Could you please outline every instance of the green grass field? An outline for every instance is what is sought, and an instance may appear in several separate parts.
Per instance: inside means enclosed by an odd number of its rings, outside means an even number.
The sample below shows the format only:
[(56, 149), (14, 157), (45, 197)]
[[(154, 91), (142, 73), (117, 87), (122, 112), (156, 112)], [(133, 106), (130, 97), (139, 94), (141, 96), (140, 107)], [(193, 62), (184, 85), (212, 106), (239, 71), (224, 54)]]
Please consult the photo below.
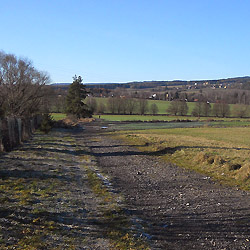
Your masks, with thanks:
[(62, 113), (51, 113), (52, 118), (56, 121), (61, 120), (65, 118), (66, 118), (66, 114)]
[[(143, 115), (101, 115), (100, 118), (109, 121), (158, 121), (156, 120), (163, 121), (169, 121), (179, 119), (188, 119), (185, 117), (181, 117), (175, 116), (177, 117), (171, 116), (161, 116)], [(98, 115), (94, 115), (95, 118), (99, 118), (99, 116)]]
[[(150, 115), (112, 115), (106, 114), (100, 116), (101, 119), (112, 122), (113, 121), (119, 122), (120, 121), (140, 121), (145, 122), (156, 121), (160, 121), (164, 122), (165, 121), (170, 122), (168, 121), (184, 120), (201, 121), (214, 126), (249, 126), (250, 124), (250, 119), (248, 118), (229, 118), (207, 117), (199, 117), (201, 118), (190, 116), (179, 116), (157, 115), (156, 116)], [(99, 115), (94, 115), (94, 118), (99, 118)]]
[(225, 128), (203, 127), (201, 128), (181, 128), (155, 129), (120, 131), (117, 136), (130, 143), (137, 146), (140, 150), (150, 152), (159, 152), (163, 160), (173, 163), (181, 167), (196, 171), (211, 177), (216, 180), (224, 184), (239, 187), (246, 190), (250, 190), (250, 127), (231, 127)]

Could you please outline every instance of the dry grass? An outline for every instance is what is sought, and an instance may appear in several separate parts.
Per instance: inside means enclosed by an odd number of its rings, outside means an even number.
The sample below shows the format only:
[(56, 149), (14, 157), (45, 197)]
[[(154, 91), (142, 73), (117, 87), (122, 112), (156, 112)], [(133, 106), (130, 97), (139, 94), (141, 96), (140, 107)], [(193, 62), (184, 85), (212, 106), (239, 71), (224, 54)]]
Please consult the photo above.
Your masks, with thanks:
[(212, 177), (218, 180), (222, 183), (239, 187), (246, 190), (250, 190), (250, 159), (249, 155), (250, 151), (250, 128), (188, 128), (184, 129), (147, 130), (134, 132), (128, 131), (119, 136), (135, 145), (137, 144), (139, 149), (143, 151), (156, 152), (168, 148), (167, 153), (161, 156), (164, 160), (185, 168), (194, 170)]

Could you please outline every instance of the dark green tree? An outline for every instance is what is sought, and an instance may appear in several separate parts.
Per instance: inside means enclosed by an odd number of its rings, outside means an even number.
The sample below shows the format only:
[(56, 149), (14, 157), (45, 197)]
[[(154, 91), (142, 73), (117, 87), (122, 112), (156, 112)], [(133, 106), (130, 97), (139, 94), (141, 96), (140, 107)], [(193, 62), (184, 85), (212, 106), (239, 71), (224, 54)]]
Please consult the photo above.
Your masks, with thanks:
[(40, 126), (40, 130), (46, 134), (49, 133), (50, 129), (51, 130), (53, 126), (53, 120), (50, 114), (46, 113), (44, 114), (43, 114), (42, 118), (42, 122)]
[(87, 117), (91, 116), (91, 113), (87, 106), (84, 102), (84, 100), (87, 96), (88, 92), (86, 91), (85, 87), (82, 83), (82, 79), (80, 75), (77, 78), (76, 74), (73, 78), (73, 82), (69, 87), (68, 93), (66, 99), (66, 113), (74, 116), (77, 118)]

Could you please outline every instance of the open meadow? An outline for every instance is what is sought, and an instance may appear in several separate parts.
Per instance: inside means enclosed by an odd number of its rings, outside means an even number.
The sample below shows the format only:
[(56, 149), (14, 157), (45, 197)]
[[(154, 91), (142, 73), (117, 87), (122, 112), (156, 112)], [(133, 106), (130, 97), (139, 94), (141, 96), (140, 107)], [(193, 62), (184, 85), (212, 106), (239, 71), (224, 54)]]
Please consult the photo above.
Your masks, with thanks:
[[(102, 115), (95, 115), (92, 117), (96, 118), (100, 118), (107, 121), (119, 121), (117, 122), (124, 121), (137, 121), (148, 122), (165, 121), (169, 122), (170, 121), (187, 121), (187, 120), (191, 121), (195, 121), (210, 122), (208, 123), (215, 122), (219, 122), (224, 123), (230, 125), (242, 126), (246, 126), (250, 124), (250, 119), (248, 118), (229, 118), (209, 117), (204, 117), (184, 116), (160, 115), (154, 115), (156, 116), (150, 115), (119, 115), (106, 114)], [(60, 115), (56, 114), (55, 113), (55, 118), (60, 117)]]

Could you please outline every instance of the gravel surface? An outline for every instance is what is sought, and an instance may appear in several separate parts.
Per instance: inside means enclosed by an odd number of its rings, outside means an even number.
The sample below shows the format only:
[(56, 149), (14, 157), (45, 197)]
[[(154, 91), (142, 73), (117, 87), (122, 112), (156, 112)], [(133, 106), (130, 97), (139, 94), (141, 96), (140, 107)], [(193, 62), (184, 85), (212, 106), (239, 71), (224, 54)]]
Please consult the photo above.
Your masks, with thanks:
[(143, 229), (152, 246), (153, 249), (250, 249), (250, 193), (232, 188), (222, 186), (210, 180), (210, 178), (196, 173), (184, 170), (176, 166), (165, 163), (157, 156), (151, 156), (139, 151), (134, 147), (126, 144), (104, 133), (101, 127), (106, 125), (97, 123), (86, 127), (84, 139), (85, 143), (91, 150), (94, 157), (96, 157), (98, 164), (102, 171), (112, 178), (112, 182), (115, 188), (125, 197), (128, 217), (135, 218), (135, 224)]

